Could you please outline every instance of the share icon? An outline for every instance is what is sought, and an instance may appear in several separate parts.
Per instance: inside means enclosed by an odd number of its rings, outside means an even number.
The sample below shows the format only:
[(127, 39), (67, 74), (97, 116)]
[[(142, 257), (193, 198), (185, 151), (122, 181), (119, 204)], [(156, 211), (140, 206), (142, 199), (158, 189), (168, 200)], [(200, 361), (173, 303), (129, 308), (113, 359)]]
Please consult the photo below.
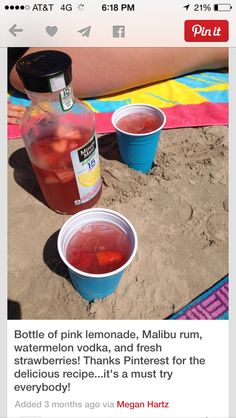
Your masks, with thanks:
[(88, 37), (90, 36), (91, 26), (87, 26), (89, 27), (86, 27), (78, 31), (78, 32), (82, 34), (83, 38), (84, 36)]

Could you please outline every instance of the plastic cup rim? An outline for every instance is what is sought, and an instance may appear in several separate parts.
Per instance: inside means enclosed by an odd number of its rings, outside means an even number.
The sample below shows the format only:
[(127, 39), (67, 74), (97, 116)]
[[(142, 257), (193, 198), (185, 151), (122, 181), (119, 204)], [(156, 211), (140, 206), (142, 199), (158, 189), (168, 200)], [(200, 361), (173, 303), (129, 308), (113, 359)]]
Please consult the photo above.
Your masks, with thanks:
[[(70, 270), (79, 275), (89, 278), (105, 278), (110, 277), (119, 273), (127, 268), (134, 258), (137, 251), (138, 241), (136, 232), (133, 226), (129, 220), (118, 212), (109, 209), (101, 208), (90, 208), (77, 213), (69, 218), (63, 225), (60, 230), (57, 241), (57, 246), (59, 254), (62, 260)], [(73, 219), (77, 217), (81, 214), (87, 214), (85, 213), (96, 211), (96, 210), (104, 212), (111, 213), (117, 216), (117, 215), (125, 221), (129, 226), (133, 234), (134, 238), (134, 247), (131, 255), (125, 264), (118, 269), (112, 271), (112, 272), (97, 274), (84, 272), (84, 271), (77, 269), (70, 264), (62, 253), (61, 249), (59, 245), (60, 239), (63, 233), (63, 231), (66, 227), (71, 221)]]
[[(111, 119), (113, 127), (118, 131), (124, 134), (136, 137), (142, 137), (146, 136), (151, 135), (158, 132), (165, 126), (166, 122), (166, 116), (164, 112), (159, 108), (155, 106), (149, 104), (141, 103), (135, 103), (131, 104), (125, 105), (114, 111), (114, 112)], [(116, 123), (114, 121), (114, 116), (122, 109), (128, 108), (134, 106), (139, 106), (143, 107), (143, 106), (151, 108), (157, 110), (161, 113), (163, 117), (163, 121), (161, 126), (157, 129), (153, 131), (147, 133), (139, 134), (134, 133), (130, 133), (121, 129), (117, 127)]]

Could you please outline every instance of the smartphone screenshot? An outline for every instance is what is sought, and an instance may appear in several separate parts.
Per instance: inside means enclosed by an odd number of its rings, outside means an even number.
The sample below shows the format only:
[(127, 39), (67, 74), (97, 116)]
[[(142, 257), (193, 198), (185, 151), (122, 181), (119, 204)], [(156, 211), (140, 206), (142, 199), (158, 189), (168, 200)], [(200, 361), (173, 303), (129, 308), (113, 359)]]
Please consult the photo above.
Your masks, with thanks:
[(235, 357), (235, 286), (231, 281), (236, 269), (233, 250), (234, 168), (236, 41), (236, 8), (232, 1), (227, 3), (183, 1), (123, 0), (108, 2), (101, 0), (38, 2), (13, 0), (1, 2), (0, 54), (1, 76), (1, 265), (1, 418), (159, 418), (235, 418), (234, 387)]

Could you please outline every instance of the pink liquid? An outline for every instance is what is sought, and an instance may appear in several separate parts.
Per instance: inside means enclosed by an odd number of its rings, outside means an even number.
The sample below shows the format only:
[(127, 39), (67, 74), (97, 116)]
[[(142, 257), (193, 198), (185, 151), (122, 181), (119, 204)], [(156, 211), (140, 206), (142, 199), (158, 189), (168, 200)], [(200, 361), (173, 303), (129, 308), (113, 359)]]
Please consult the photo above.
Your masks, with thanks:
[(104, 221), (97, 221), (82, 226), (71, 239), (68, 244), (66, 254), (66, 258), (71, 265), (80, 270), (88, 273), (97, 274), (104, 274), (115, 270), (119, 268), (127, 262), (131, 253), (131, 245), (128, 236), (121, 228), (110, 222)]
[(55, 136), (32, 142), (29, 151), (31, 162), (42, 192), (48, 204), (53, 210), (64, 213), (73, 214), (80, 210), (89, 208), (94, 205), (99, 198), (101, 193), (101, 189), (96, 196), (89, 201), (83, 204), (75, 205), (75, 201), (80, 199), (72, 164), (70, 153), (72, 150), (82, 147), (91, 138), (92, 134), (88, 129), (73, 130), (67, 137), (62, 131), (63, 137)]
[(117, 123), (117, 128), (118, 128), (128, 133), (139, 134), (143, 134), (152, 132), (158, 129), (162, 124), (162, 119), (158, 117), (158, 116), (151, 113), (146, 112), (135, 112), (137, 113), (132, 113), (125, 116), (120, 119)]

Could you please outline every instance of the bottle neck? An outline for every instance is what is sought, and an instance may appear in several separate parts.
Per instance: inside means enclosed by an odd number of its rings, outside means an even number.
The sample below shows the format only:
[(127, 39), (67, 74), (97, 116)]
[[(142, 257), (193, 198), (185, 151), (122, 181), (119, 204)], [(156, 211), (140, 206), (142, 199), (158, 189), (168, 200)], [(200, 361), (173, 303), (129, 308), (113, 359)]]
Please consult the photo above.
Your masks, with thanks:
[(36, 105), (42, 102), (53, 102), (60, 101), (61, 99), (61, 95), (66, 89), (70, 89), (69, 93), (71, 96), (71, 100), (74, 101), (74, 97), (72, 87), (72, 83), (71, 83), (64, 89), (53, 92), (49, 92), (43, 93), (34, 92), (27, 90), (25, 90), (28, 97), (31, 101), (33, 105)]

